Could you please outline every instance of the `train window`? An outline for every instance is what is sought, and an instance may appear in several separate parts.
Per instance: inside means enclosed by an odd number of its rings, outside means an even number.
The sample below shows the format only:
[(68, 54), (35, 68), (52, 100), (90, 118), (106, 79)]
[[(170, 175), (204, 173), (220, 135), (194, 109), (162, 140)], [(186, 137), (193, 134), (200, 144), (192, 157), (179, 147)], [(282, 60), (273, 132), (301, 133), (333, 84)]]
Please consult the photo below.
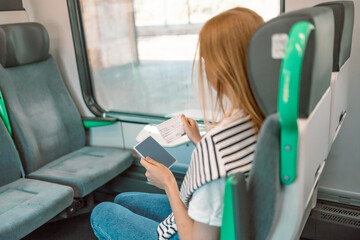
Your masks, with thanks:
[(99, 105), (106, 111), (136, 113), (157, 116), (171, 116), (182, 112), (193, 118), (201, 119), (201, 107), (197, 97), (193, 92), (193, 86), (191, 78), (193, 61), (197, 42), (197, 34), (205, 21), (221, 11), (238, 6), (247, 7), (256, 11), (263, 17), (265, 21), (278, 15), (280, 11), (280, 0), (260, 0), (256, 1), (238, 0), (131, 0), (79, 0), (87, 51), (87, 59), (91, 77), (94, 97)]

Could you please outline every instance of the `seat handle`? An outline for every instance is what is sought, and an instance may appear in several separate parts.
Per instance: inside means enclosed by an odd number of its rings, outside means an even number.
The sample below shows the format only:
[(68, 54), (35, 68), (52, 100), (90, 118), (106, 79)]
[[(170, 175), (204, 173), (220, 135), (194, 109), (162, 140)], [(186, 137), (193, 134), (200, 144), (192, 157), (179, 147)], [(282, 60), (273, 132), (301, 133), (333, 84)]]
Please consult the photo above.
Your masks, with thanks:
[(281, 129), (280, 158), (280, 178), (283, 184), (288, 185), (292, 183), (296, 178), (297, 166), (298, 138), (298, 128), (297, 121), (298, 117), (300, 84), (302, 64), (308, 39), (314, 27), (310, 22), (302, 21), (293, 25), (289, 33), (289, 39), (286, 47), (284, 59), (282, 61), (280, 74), (280, 78), (278, 100), (278, 104), (279, 120)]

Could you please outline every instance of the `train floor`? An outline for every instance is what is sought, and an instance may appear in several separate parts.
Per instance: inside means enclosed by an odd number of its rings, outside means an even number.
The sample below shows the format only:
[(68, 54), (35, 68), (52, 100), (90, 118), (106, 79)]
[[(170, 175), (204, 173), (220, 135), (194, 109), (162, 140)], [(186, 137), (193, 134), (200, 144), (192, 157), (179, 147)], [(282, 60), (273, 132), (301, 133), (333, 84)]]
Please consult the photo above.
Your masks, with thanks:
[(48, 223), (39, 228), (22, 239), (24, 240), (83, 240), (95, 240), (97, 239), (94, 234), (91, 228), (90, 221), (90, 212), (85, 214), (80, 215), (67, 219)]

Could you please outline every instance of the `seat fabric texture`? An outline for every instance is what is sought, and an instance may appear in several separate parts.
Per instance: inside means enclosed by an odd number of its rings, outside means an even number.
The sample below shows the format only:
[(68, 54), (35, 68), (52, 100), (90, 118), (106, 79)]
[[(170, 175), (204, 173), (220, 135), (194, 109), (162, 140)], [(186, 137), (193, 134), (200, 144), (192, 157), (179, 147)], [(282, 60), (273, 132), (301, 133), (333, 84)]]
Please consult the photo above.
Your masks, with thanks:
[(19, 151), (26, 172), (28, 177), (72, 186), (76, 197), (82, 197), (93, 191), (110, 180), (130, 166), (132, 162), (131, 152), (113, 148), (101, 148), (85, 147), (85, 135), (80, 116), (61, 78), (55, 60), (51, 57), (45, 61), (23, 66), (4, 69), (0, 66), (0, 80), (0, 86), (3, 91), (5, 103), (8, 109), (9, 116), (14, 135), (14, 139)]
[(268, 239), (271, 232), (277, 221), (280, 207), (282, 203), (282, 187), (280, 182), (279, 173), (280, 149), (280, 127), (278, 118), (278, 114), (271, 114), (264, 122), (260, 131), (255, 152), (255, 156), (248, 183), (248, 191), (249, 197), (248, 201), (250, 208), (250, 229), (251, 239)]
[(79, 149), (85, 146), (85, 132), (82, 124), (80, 115), (63, 82), (58, 68), (54, 59), (51, 57), (44, 61), (27, 65), (9, 68), (4, 68), (0, 66), (0, 88), (3, 94), (13, 132), (15, 143), (17, 147), (26, 172), (28, 174), (66, 154)]
[[(85, 132), (80, 115), (63, 81), (61, 74), (53, 57), (48, 53), (49, 39), (47, 31), (40, 23), (20, 23), (16, 24), (0, 25), (0, 50), (6, 49), (0, 52), (0, 88), (3, 94), (13, 132), (13, 137), (26, 173), (27, 177), (68, 185), (74, 187), (75, 197), (83, 197), (119, 174), (132, 164), (132, 156), (131, 152), (118, 149), (85, 147)], [(30, 41), (37, 49), (36, 54), (32, 54)]]
[(46, 59), (49, 55), (49, 38), (48, 34), (46, 30), (41, 24), (33, 22), (27, 23), (25, 28), (23, 24), (14, 23), (16, 24), (4, 24), (0, 26), (0, 64), (4, 67), (13, 67), (32, 63), (41, 61)]
[(309, 22), (315, 27), (309, 36), (303, 58), (300, 79), (299, 105), (299, 118), (307, 118), (311, 113), (330, 85), (333, 59), (334, 32), (334, 28), (333, 24), (328, 24), (334, 21), (334, 16), (332, 10), (326, 7), (318, 7), (316, 8), (306, 8), (291, 12), (285, 13), (277, 17), (262, 25), (254, 34), (249, 45), (248, 52), (248, 67), (249, 81), (255, 98), (264, 115), (267, 116), (277, 112), (277, 108), (279, 87), (279, 80), (281, 68), (282, 57), (278, 56), (274, 56), (273, 52), (276, 48), (276, 35), (280, 38), (285, 37), (296, 23), (303, 21)]
[(74, 189), (74, 193), (75, 197), (83, 197), (112, 179), (129, 167), (132, 163), (132, 153), (115, 148), (95, 147), (85, 147), (68, 154), (46, 165), (27, 176), (30, 178), (38, 179), (46, 181), (58, 183), (70, 186)]
[(67, 207), (70, 206), (73, 200), (73, 191), (70, 187), (31, 179), (19, 179), (0, 188), (0, 239), (12, 240), (19, 239), (25, 236), (51, 219)]
[(21, 177), (21, 163), (19, 157), (12, 140), (5, 126), (0, 117), (0, 186), (2, 186), (17, 180)]
[(315, 6), (324, 7), (330, 7), (332, 10), (334, 15), (335, 37), (334, 41), (333, 64), (333, 72), (339, 72), (340, 69), (350, 56), (351, 52), (351, 48), (353, 35), (354, 15), (354, 2), (350, 1), (335, 1), (333, 2), (328, 2), (322, 3)]
[(21, 163), (19, 157), (12, 140), (3, 123), (0, 118), (0, 223), (0, 239), (20, 239), (40, 226), (55, 216), (71, 204), (73, 199), (73, 191), (70, 187), (66, 186), (29, 179), (20, 179), (20, 171)]

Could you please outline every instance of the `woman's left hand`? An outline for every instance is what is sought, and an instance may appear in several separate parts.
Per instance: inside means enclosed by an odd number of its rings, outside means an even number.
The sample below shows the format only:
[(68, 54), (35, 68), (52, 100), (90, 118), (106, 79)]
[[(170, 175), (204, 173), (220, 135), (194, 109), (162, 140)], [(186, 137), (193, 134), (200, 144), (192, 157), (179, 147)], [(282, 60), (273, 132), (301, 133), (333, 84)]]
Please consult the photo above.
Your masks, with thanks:
[(157, 187), (161, 189), (166, 190), (171, 187), (176, 186), (177, 188), (177, 184), (175, 178), (170, 170), (162, 164), (155, 161), (149, 157), (145, 157), (147, 159), (141, 158), (140, 164), (146, 169), (145, 177), (146, 175), (148, 182)]

